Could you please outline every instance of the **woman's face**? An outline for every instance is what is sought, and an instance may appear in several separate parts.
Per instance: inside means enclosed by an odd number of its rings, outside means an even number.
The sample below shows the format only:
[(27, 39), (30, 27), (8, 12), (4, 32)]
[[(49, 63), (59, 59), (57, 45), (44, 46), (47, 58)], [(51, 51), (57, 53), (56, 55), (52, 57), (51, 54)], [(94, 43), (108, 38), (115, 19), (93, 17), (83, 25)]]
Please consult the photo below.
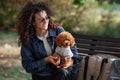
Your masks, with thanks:
[(34, 15), (35, 17), (35, 21), (33, 22), (33, 26), (34, 25), (36, 29), (43, 30), (47, 30), (48, 29), (49, 19), (48, 15), (47, 15), (46, 11), (42, 10), (44, 11), (39, 12)]

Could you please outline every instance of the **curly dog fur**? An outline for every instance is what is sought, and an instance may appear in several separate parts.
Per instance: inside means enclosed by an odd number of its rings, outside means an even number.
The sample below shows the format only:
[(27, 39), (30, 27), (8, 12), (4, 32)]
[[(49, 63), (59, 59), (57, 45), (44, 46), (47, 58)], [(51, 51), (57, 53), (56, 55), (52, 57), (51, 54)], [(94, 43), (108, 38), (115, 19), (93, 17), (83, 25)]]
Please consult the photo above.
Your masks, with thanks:
[(56, 38), (56, 45), (60, 47), (62, 46), (66, 47), (70, 46), (71, 47), (74, 45), (75, 41), (74, 37), (70, 34), (72, 33), (66, 32), (61, 32)]
[[(72, 58), (71, 58), (73, 55), (71, 50), (70, 47), (74, 46), (75, 42), (75, 40), (71, 33), (67, 32), (62, 32), (56, 37), (56, 41), (55, 39), (57, 47), (56, 50), (58, 49), (58, 51), (54, 51), (56, 52), (52, 55), (54, 56), (61, 59), (61, 62), (60, 67), (66, 68), (67, 64), (69, 64), (69, 62), (70, 62)], [(61, 48), (61, 49), (60, 50), (60, 48)], [(61, 55), (62, 54), (64, 55)]]

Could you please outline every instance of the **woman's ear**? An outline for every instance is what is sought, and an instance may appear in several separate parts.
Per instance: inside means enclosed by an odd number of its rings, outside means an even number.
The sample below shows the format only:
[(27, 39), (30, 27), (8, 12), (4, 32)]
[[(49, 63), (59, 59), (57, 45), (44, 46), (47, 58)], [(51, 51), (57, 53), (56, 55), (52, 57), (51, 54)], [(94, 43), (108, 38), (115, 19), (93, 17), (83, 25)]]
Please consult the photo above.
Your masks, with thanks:
[(35, 26), (35, 23), (33, 21), (32, 25)]

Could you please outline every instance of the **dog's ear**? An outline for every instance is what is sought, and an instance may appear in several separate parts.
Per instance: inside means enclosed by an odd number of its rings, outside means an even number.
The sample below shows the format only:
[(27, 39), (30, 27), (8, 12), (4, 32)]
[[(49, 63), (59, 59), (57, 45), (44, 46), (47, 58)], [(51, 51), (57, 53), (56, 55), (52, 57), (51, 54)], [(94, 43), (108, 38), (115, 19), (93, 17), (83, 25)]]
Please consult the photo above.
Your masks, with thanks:
[(71, 38), (70, 43), (71, 48), (73, 45), (74, 47), (75, 41), (75, 39), (73, 38)]
[(55, 41), (57, 46), (61, 47), (62, 46), (61, 41), (61, 39), (59, 35), (57, 36)]

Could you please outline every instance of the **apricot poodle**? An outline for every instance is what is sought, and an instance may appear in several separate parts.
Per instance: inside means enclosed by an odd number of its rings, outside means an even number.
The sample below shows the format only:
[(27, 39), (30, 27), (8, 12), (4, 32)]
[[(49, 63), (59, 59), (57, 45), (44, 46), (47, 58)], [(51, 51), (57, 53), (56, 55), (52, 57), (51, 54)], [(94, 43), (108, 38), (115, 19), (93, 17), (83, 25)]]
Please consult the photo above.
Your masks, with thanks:
[(54, 54), (53, 55), (53, 56), (61, 59), (61, 63), (60, 63), (59, 67), (66, 68), (67, 68), (67, 65), (69, 65), (72, 59), (73, 54), (70, 48), (70, 47), (74, 46), (75, 42), (75, 40), (71, 33), (67, 32), (61, 32), (56, 38), (56, 43), (57, 47)]

